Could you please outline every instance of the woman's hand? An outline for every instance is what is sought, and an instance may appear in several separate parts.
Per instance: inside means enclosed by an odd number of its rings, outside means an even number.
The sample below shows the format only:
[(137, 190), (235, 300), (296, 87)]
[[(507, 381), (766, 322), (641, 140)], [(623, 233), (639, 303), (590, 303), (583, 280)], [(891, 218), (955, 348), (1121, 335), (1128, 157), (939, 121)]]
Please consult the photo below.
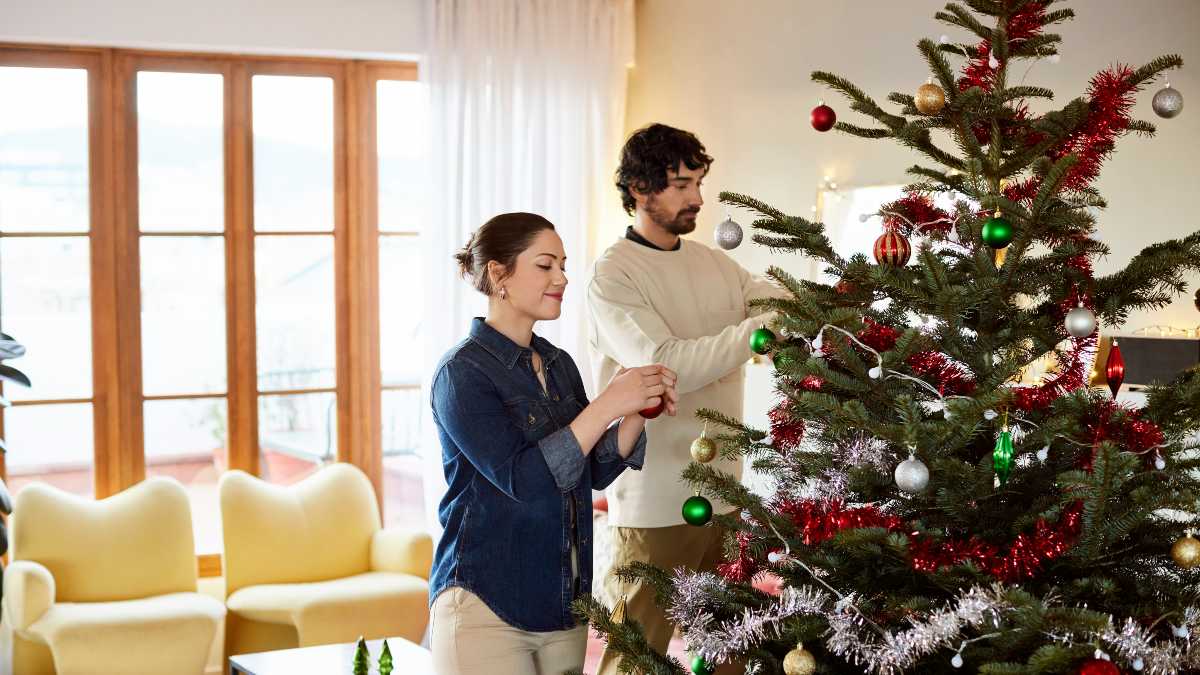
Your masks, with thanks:
[(667, 413), (675, 416), (678, 396), (675, 390), (676, 373), (658, 364), (620, 370), (599, 397), (613, 412), (615, 418), (631, 415), (645, 409), (656, 407), (665, 400)]

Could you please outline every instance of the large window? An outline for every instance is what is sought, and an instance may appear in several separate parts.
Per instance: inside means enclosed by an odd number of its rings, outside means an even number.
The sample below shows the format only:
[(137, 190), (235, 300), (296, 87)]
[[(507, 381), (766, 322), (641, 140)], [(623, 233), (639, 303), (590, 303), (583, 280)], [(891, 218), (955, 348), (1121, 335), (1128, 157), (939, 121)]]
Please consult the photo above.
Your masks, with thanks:
[(224, 470), (241, 469), (278, 484), (294, 484), (328, 462), (347, 461), (362, 467), (377, 488), (387, 523), (423, 524), (420, 467), (415, 458), (421, 402), (416, 358), (421, 352), (422, 275), (418, 248), (426, 208), (420, 183), (426, 158), (425, 97), (413, 64), (161, 54), (101, 49), (0, 48), (0, 232), (0, 327), (29, 347), (19, 366), (33, 378), (34, 388), (3, 387), (12, 404), (0, 419), (10, 450), (2, 467), (13, 490), (37, 479), (83, 496), (106, 497), (150, 475), (169, 475), (184, 484), (191, 497), (197, 549), (205, 572), (215, 574), (221, 543), (217, 481)]

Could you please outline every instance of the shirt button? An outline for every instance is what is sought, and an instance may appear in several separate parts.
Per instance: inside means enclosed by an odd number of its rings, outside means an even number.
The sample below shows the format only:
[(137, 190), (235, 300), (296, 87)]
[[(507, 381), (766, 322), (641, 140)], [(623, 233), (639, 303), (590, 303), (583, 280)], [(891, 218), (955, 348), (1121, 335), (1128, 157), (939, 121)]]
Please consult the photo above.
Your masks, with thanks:
[(528, 423), (531, 425), (535, 424), (536, 420), (534, 416), (531, 413), (528, 417)]

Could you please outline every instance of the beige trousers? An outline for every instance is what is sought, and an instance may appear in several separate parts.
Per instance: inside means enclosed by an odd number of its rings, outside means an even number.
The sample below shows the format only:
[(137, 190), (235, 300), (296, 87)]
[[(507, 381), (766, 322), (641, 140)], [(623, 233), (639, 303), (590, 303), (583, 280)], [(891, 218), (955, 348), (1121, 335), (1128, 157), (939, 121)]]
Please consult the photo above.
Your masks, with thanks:
[(431, 615), (431, 642), (435, 671), (439, 675), (560, 675), (566, 671), (582, 669), (585, 657), (587, 634), (586, 625), (563, 631), (543, 632), (530, 632), (511, 627), (501, 619), (476, 595), (460, 587), (449, 587), (436, 598)]
[[(669, 572), (678, 567), (699, 571), (712, 571), (723, 559), (723, 529), (713, 526), (698, 527), (685, 525), (656, 528), (611, 528), (614, 548), (613, 570), (637, 561), (648, 562)], [(653, 588), (639, 583), (630, 585), (610, 573), (604, 581), (606, 592), (611, 598), (626, 597), (627, 617), (639, 622), (649, 645), (660, 653), (666, 653), (675, 628), (667, 619), (664, 612), (655, 601)], [(617, 675), (621, 657), (617, 652), (606, 649), (599, 664), (597, 675)], [(737, 664), (726, 664), (715, 671), (715, 675), (724, 675), (744, 672), (744, 666)]]

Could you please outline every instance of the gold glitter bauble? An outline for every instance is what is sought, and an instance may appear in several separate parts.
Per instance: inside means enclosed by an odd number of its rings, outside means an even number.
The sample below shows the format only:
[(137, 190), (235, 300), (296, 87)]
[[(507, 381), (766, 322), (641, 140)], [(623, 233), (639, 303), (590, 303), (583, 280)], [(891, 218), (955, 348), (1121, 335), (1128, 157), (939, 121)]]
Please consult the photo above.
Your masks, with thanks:
[(701, 436), (693, 441), (690, 447), (691, 456), (696, 462), (703, 463), (708, 463), (717, 456), (717, 447), (714, 441), (705, 436)]
[(783, 664), (783, 670), (786, 675), (810, 675), (816, 671), (816, 664), (815, 659), (811, 653), (805, 650), (801, 642), (796, 648), (792, 650), (785, 656)]
[(932, 115), (936, 115), (940, 113), (944, 107), (945, 103), (945, 94), (941, 87), (932, 83), (927, 83), (920, 86), (914, 98), (915, 106), (921, 114)]
[(1190, 569), (1200, 564), (1200, 541), (1189, 534), (1179, 540), (1173, 545), (1171, 553), (1174, 560), (1181, 568)]

